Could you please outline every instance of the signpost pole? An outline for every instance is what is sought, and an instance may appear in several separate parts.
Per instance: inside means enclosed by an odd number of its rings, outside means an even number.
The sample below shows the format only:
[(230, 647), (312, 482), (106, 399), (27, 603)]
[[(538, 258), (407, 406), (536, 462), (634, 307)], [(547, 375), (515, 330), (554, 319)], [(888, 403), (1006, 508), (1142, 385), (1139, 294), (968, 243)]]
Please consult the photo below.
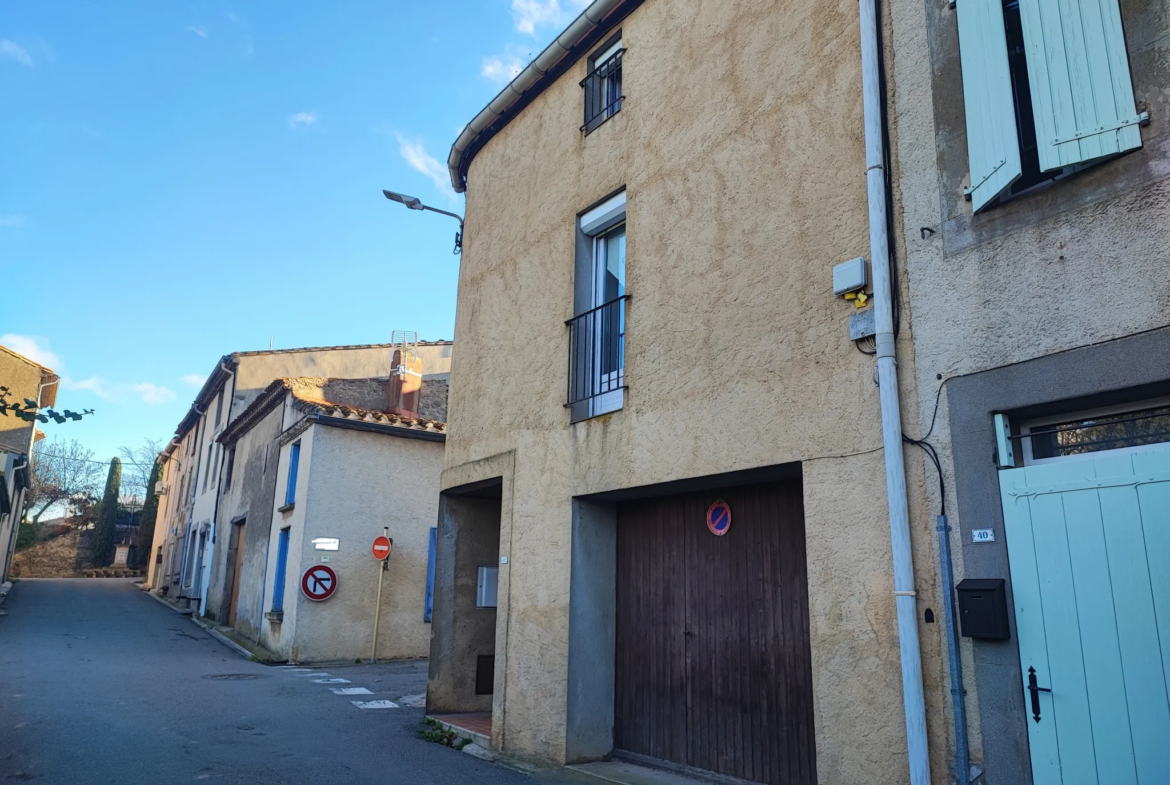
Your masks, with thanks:
[[(376, 658), (380, 616), (383, 582), (383, 573), (387, 567), (388, 557), (387, 559), (378, 561), (378, 569), (376, 603), (374, 618), (371, 663), (376, 663)], [(383, 537), (388, 536), (388, 527), (384, 527)]]

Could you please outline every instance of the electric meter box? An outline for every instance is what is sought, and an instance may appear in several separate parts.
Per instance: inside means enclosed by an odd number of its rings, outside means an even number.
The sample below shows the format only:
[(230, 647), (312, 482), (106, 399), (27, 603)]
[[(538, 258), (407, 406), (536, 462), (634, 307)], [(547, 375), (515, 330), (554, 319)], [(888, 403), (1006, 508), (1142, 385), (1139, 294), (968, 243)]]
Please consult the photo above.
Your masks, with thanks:
[(968, 578), (961, 581), (956, 587), (962, 636), (979, 639), (1005, 641), (1010, 639), (1005, 579), (976, 579)]
[(835, 295), (840, 296), (852, 292), (864, 289), (868, 282), (865, 258), (859, 257), (852, 260), (836, 265), (833, 270), (833, 290)]

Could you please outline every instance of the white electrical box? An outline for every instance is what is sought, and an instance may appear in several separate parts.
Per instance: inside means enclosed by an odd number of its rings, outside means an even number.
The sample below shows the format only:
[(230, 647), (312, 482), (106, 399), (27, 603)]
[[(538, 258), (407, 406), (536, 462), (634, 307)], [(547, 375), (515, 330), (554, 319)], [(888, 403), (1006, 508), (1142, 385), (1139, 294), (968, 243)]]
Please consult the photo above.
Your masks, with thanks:
[(497, 608), (497, 597), (498, 567), (480, 566), (478, 570), (476, 607), (483, 608)]
[(862, 256), (837, 265), (833, 268), (833, 293), (838, 296), (864, 289), (868, 282), (865, 260)]

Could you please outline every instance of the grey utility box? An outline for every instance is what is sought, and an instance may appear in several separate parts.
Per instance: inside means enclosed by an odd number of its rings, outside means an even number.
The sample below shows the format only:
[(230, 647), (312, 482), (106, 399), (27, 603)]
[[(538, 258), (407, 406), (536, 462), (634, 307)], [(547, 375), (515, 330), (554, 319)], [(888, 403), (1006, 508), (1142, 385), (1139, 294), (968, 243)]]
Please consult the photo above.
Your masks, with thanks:
[(834, 294), (839, 296), (847, 293), (864, 289), (867, 284), (867, 272), (864, 258), (860, 257), (836, 265), (833, 270), (833, 286)]
[(987, 640), (1010, 640), (1005, 579), (976, 579), (968, 578), (961, 581), (956, 587), (962, 636)]

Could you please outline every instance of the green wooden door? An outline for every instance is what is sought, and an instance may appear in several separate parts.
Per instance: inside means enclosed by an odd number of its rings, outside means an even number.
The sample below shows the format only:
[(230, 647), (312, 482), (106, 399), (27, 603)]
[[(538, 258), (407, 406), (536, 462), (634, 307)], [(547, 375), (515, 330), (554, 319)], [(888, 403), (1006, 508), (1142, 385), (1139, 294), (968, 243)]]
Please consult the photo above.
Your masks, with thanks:
[[(1035, 785), (1130, 785), (1152, 785), (1170, 782), (1170, 700), (1167, 677), (1170, 672), (1170, 445), (1078, 456), (999, 473), (1023, 678), (1022, 685)], [(1029, 669), (1034, 669), (1036, 691), (1029, 690)]]

